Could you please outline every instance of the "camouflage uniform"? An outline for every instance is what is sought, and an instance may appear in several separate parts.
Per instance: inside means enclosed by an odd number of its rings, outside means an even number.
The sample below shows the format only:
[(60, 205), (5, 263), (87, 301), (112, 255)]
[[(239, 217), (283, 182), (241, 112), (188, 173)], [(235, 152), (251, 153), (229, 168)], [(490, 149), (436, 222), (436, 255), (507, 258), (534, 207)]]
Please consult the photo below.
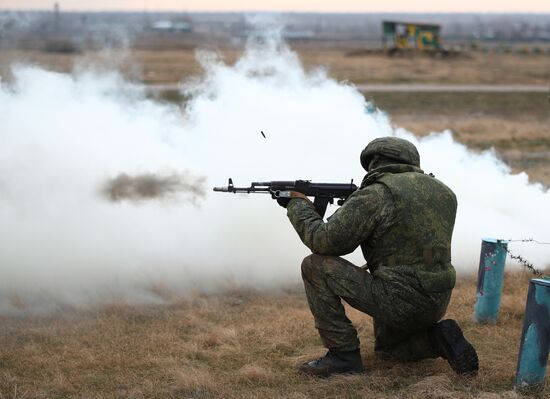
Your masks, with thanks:
[[(375, 351), (392, 355), (402, 360), (415, 360), (438, 356), (430, 340), (428, 331), (445, 313), (455, 281), (455, 272), (450, 260), (450, 246), (457, 206), (455, 194), (442, 183), (415, 166), (406, 164), (391, 164), (369, 171), (360, 187), (325, 223), (315, 210), (312, 203), (301, 199), (292, 199), (287, 208), (289, 218), (304, 244), (314, 252), (302, 262), (302, 274), (309, 305), (315, 319), (315, 324), (326, 347), (336, 351), (352, 351), (359, 347), (357, 332), (345, 314), (341, 299), (375, 318)], [(339, 256), (351, 253), (360, 245), (369, 269), (357, 267)]]

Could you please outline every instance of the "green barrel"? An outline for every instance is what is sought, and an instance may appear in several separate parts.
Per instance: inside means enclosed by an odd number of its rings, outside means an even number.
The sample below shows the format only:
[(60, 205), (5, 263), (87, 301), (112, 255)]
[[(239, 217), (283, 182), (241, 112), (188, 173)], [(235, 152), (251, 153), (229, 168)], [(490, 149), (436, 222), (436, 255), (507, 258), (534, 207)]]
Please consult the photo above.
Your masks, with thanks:
[(476, 302), (474, 308), (474, 318), (478, 323), (487, 324), (485, 323), (494, 324), (497, 322), (500, 306), (501, 297), (504, 279), (504, 273), (507, 250), (507, 241), (489, 238), (483, 238), (482, 243), (478, 275), (478, 281), (476, 295)]
[(522, 336), (521, 338), (515, 383), (516, 390), (524, 393), (542, 391), (544, 388), (550, 345), (550, 280), (546, 279), (531, 279), (530, 281), (525, 312)]

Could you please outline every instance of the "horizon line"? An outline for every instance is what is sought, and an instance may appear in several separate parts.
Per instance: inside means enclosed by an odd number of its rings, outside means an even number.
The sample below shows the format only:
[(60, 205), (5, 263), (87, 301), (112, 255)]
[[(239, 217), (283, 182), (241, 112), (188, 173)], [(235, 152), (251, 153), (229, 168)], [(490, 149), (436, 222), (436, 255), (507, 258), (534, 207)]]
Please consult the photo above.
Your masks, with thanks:
[[(356, 15), (367, 14), (415, 14), (419, 15), (432, 14), (483, 14), (506, 15), (550, 15), (550, 10), (542, 12), (540, 11), (345, 11), (293, 10), (264, 10), (254, 9), (248, 10), (244, 9), (238, 10), (197, 10), (175, 9), (105, 9), (101, 10), (93, 9), (75, 9), (70, 8), (59, 10), (63, 13), (126, 13), (190, 13), (228, 14), (249, 13), (298, 14), (352, 14)], [(53, 12), (53, 7), (51, 8), (24, 8), (20, 9), (14, 8), (0, 8), (0, 12)]]

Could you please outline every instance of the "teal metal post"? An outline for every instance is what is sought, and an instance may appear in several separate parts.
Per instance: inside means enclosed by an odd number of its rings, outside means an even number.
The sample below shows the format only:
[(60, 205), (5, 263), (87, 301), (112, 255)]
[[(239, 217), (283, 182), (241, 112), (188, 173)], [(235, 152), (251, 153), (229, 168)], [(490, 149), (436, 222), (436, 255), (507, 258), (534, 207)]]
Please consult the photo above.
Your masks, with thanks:
[(504, 279), (504, 273), (507, 250), (507, 241), (489, 238), (483, 238), (482, 243), (478, 275), (478, 282), (476, 296), (476, 303), (474, 309), (474, 316), (476, 321), (483, 324), (487, 323), (494, 324), (497, 322)]
[(528, 292), (523, 329), (518, 360), (515, 384), (517, 390), (525, 392), (534, 392), (543, 390), (544, 386), (550, 346), (550, 280), (546, 279), (531, 279)]

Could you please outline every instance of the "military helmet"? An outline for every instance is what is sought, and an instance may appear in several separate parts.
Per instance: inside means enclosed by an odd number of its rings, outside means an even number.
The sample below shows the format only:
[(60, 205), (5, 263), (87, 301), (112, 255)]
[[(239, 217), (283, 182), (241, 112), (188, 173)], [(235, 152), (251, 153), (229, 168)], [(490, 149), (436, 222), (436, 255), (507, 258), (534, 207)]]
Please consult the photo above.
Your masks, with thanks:
[(397, 161), (399, 163), (403, 163), (420, 167), (420, 157), (417, 148), (409, 141), (395, 137), (382, 137), (371, 141), (361, 153), (360, 160), (364, 169), (367, 170), (370, 163), (375, 154)]

